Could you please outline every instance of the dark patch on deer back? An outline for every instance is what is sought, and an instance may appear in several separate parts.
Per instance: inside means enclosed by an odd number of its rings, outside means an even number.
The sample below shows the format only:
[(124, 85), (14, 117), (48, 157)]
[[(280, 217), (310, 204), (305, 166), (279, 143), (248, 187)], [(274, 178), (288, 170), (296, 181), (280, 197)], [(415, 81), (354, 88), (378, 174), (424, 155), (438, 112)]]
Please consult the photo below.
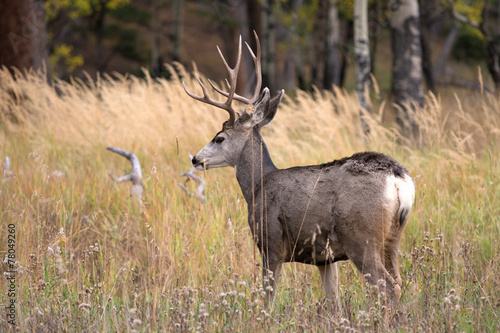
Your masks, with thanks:
[(384, 173), (391, 173), (395, 176), (401, 178), (408, 174), (407, 169), (391, 157), (377, 152), (360, 152), (362, 153), (357, 153), (349, 157), (347, 157), (327, 163), (319, 165), (320, 168), (325, 169), (332, 167), (343, 167), (353, 174)]

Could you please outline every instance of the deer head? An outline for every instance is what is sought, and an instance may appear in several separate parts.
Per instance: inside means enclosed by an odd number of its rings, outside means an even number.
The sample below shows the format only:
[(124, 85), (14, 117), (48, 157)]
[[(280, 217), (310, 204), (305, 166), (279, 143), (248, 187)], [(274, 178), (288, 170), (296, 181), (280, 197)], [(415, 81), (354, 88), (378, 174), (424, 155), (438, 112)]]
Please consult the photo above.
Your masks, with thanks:
[[(225, 81), (229, 92), (225, 92), (217, 87), (209, 80), (210, 85), (219, 93), (227, 98), (225, 102), (217, 101), (210, 97), (205, 86), (197, 76), (196, 77), (202, 89), (203, 97), (198, 96), (190, 92), (183, 83), (186, 93), (191, 97), (197, 100), (225, 110), (229, 113), (229, 118), (223, 125), (221, 131), (217, 133), (213, 139), (192, 158), (192, 164), (199, 170), (229, 166), (235, 167), (240, 160), (240, 156), (253, 131), (259, 132), (260, 128), (270, 122), (274, 117), (284, 93), (283, 89), (276, 97), (271, 99), (269, 89), (265, 88), (260, 92), (262, 83), (260, 43), (257, 34), (255, 33), (257, 48), (256, 56), (249, 45), (245, 43), (255, 64), (256, 82), (253, 97), (247, 98), (236, 94), (237, 78), (241, 61), (242, 42), (240, 35), (237, 60), (235, 67), (231, 69), (219, 48), (217, 47), (219, 53), (228, 73), (229, 79)], [(233, 99), (248, 105), (241, 113), (236, 113), (232, 105)]]

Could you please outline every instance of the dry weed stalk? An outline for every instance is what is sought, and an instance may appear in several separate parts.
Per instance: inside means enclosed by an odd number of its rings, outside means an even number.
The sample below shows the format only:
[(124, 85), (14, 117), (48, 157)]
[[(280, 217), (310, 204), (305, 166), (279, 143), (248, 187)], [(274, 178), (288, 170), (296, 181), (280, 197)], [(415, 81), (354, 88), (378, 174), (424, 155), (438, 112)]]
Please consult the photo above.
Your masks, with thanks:
[(4, 182), (8, 181), (8, 180), (13, 174), (13, 173), (10, 169), (10, 160), (8, 156), (6, 156), (4, 162), (4, 166), (3, 177), (2, 181)]
[[(190, 153), (189, 157), (191, 165), (191, 169), (187, 172), (180, 174), (181, 177), (187, 177), (184, 183), (178, 183), (178, 184), (185, 192), (188, 196), (192, 196), (193, 195), (200, 199), (204, 204), (206, 202), (205, 197), (203, 194), (204, 189), (205, 185), (205, 181), (200, 177), (195, 174), (194, 171), (195, 169), (191, 162), (193, 157)], [(192, 180), (198, 183), (199, 185), (196, 190), (196, 192), (191, 192), (187, 190), (186, 183), (190, 181), (191, 180)]]
[(118, 183), (127, 181), (131, 181), (133, 185), (130, 191), (131, 197), (140, 201), (143, 193), (144, 193), (144, 189), (142, 181), (142, 174), (139, 160), (133, 153), (117, 148), (111, 147), (107, 147), (107, 149), (120, 155), (128, 159), (131, 163), (133, 168), (131, 173), (122, 177), (118, 178), (114, 174), (109, 174), (110, 177)]

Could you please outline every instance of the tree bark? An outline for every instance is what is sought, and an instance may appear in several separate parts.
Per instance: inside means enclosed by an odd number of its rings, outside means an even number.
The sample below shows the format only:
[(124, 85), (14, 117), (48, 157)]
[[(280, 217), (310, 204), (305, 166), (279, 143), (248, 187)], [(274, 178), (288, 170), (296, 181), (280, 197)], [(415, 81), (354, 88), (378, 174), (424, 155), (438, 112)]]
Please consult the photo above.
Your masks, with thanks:
[(152, 66), (152, 75), (155, 77), (160, 77), (162, 70), (161, 41), (160, 43), (161, 31), (161, 24), (160, 13), (162, 6), (162, 0), (152, 0), (151, 24), (152, 40), (151, 48)]
[(370, 55), (368, 29), (368, 19), (367, 14), (368, 7), (367, 0), (355, 0), (354, 5), (354, 45), (356, 64), (356, 89), (361, 107), (369, 112), (369, 107), (367, 99), (367, 95), (370, 84)]
[(423, 106), (422, 71), (422, 51), (420, 37), (419, 9), (417, 0), (391, 0), (390, 4), (391, 16), (390, 22), (392, 42), (393, 63), (392, 70), (392, 93), (399, 112), (397, 112), (396, 119), (402, 130), (404, 135), (415, 137), (418, 133), (418, 129), (413, 114), (415, 110), (414, 106)]
[(170, 53), (170, 60), (179, 62), (181, 60), (180, 49), (182, 34), (182, 27), (184, 23), (184, 0), (173, 0), (173, 22), (174, 22), (172, 31), (170, 35), (171, 44)]
[(368, 12), (368, 29), (370, 49), (370, 72), (375, 74), (375, 67), (377, 51), (378, 41), (378, 36), (380, 32), (380, 24), (378, 19), (378, 15), (380, 0), (375, 0), (369, 5)]
[(336, 1), (330, 0), (328, 2), (327, 18), (328, 17), (327, 23), (326, 44), (326, 59), (324, 81), (324, 87), (327, 89), (332, 89), (332, 86), (335, 85), (340, 87), (342, 83), (341, 78), (341, 74), (342, 66), (340, 50), (340, 26), (338, 9)]
[[(259, 0), (246, 0), (247, 8), (249, 36), (253, 36), (253, 31), (255, 31), (260, 38), (262, 35), (262, 22), (261, 18), (262, 10)], [(256, 47), (255, 41), (252, 37), (248, 43), (255, 51)]]
[(428, 42), (428, 27), (431, 23), (431, 17), (432, 13), (430, 11), (435, 9), (433, 1), (425, 0), (427, 1), (420, 0), (420, 22), (421, 36), (420, 38), (422, 50), (422, 68), (427, 88), (435, 94), (436, 94), (436, 90), (431, 58), (431, 49)]
[(480, 29), (486, 41), (487, 51), (486, 62), (494, 83), (496, 92), (499, 93), (500, 91), (500, 48), (499, 35), (495, 35), (491, 34), (487, 27), (486, 22), (488, 16), (489, 4), (487, 3), (484, 7), (481, 15), (482, 21), (480, 25)]
[(297, 76), (296, 73), (296, 57), (298, 52), (300, 52), (295, 45), (296, 44), (297, 28), (296, 24), (297, 20), (297, 13), (302, 5), (302, 0), (293, 0), (291, 9), (292, 13), (292, 21), (290, 25), (287, 30), (288, 31), (286, 39), (286, 54), (285, 58), (283, 76), (284, 80), (284, 84), (279, 86), (283, 86), (285, 90), (291, 91), (296, 88), (295, 81)]
[[(253, 32), (249, 28), (249, 21), (248, 6), (243, 2), (236, 0), (231, 0), (231, 6), (236, 10), (237, 34), (242, 37), (242, 40), (251, 45), (251, 41), (255, 39)], [(252, 93), (255, 81), (256, 81), (254, 64), (247, 52), (243, 51), (242, 64), (240, 68), (240, 74), (238, 77), (238, 81), (237, 85), (244, 95), (248, 95)], [(254, 52), (255, 54), (255, 48), (253, 48)]]
[(107, 12), (107, 4), (105, 0), (100, 0), (98, 7), (93, 9), (96, 16), (95, 27), (96, 40), (97, 58), (97, 68), (98, 72), (103, 72), (105, 69), (105, 63), (103, 46), (104, 32), (105, 24), (105, 20)]
[(368, 100), (368, 96), (370, 84), (370, 53), (368, 27), (368, 0), (355, 0), (354, 5), (354, 44), (356, 64), (356, 90), (361, 108), (360, 113), (360, 119), (363, 131), (366, 135), (369, 131), (369, 128), (365, 118), (365, 114), (370, 111)]
[(327, 48), (326, 50), (327, 42), (327, 35), (326, 37), (328, 22), (328, 0), (319, 0), (318, 7), (314, 20), (313, 30), (311, 38), (310, 37), (312, 46), (309, 53), (311, 69), (311, 80), (314, 85), (320, 89), (324, 88), (326, 70)]
[(276, 26), (275, 17), (273, 12), (274, 0), (264, 0), (261, 2), (262, 16), (261, 14), (262, 22), (262, 33), (263, 37), (261, 41), (262, 47), (262, 75), (263, 87), (268, 87), (272, 93), (276, 90), (276, 72), (275, 57), (276, 53), (275, 38), (275, 30)]
[(48, 55), (47, 42), (47, 36), (45, 20), (45, 12), (44, 1), (40, 0), (19, 0), (15, 1), (0, 1), (0, 65), (4, 65), (8, 67), (15, 67), (22, 70), (27, 69), (42, 70), (47, 64)]

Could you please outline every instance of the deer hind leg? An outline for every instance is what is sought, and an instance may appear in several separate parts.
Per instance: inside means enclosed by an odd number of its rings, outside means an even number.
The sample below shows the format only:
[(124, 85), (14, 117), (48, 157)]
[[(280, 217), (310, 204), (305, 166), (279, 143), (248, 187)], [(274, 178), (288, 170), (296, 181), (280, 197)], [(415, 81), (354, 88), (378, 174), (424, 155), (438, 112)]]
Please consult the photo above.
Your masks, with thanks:
[(397, 304), (401, 295), (401, 291), (402, 281), (399, 270), (398, 249), (398, 242), (395, 242), (388, 245), (385, 250), (385, 267), (388, 272), (394, 279), (396, 284), (394, 286), (393, 292), (391, 296), (393, 296), (393, 301)]
[[(383, 246), (376, 244), (368, 244), (363, 247), (356, 244), (350, 244), (353, 246), (345, 246), (345, 250), (348, 257), (367, 280), (371, 284), (375, 286), (379, 286), (380, 290), (386, 292), (391, 299), (395, 298), (395, 292), (400, 291), (399, 285), (386, 268), (382, 260), (384, 253)], [(378, 283), (381, 280), (385, 281), (385, 288)]]
[(319, 270), (323, 285), (326, 293), (326, 297), (332, 302), (334, 308), (333, 309), (334, 313), (340, 314), (341, 310), (340, 299), (338, 293), (338, 269), (336, 263), (333, 263), (322, 266), (317, 266)]

